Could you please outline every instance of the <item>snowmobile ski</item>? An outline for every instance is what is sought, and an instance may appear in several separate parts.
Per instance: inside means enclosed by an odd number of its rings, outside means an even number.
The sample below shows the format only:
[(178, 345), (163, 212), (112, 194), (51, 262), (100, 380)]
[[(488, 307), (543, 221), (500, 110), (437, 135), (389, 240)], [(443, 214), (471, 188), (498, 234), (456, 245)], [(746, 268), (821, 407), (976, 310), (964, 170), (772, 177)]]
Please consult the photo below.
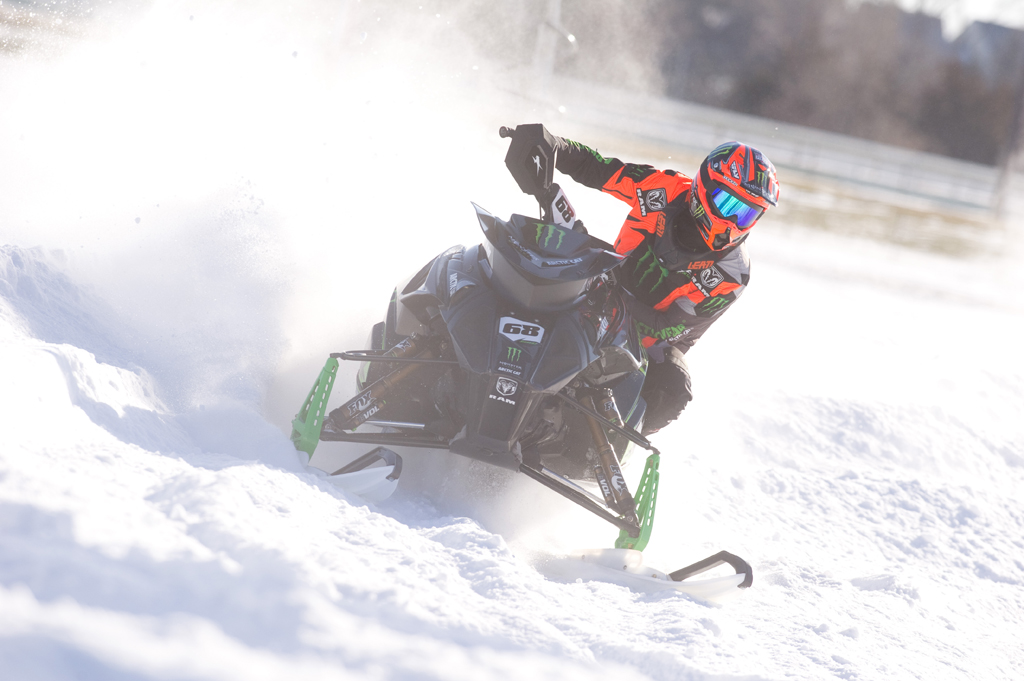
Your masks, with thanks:
[[(752, 569), (746, 561), (730, 553), (723, 551), (675, 572), (667, 573), (644, 564), (643, 553), (632, 549), (586, 549), (551, 558), (541, 568), (551, 576), (567, 579), (606, 581), (642, 591), (659, 590), (676, 590), (705, 601), (719, 602), (752, 584)], [(736, 570), (735, 574), (696, 579), (691, 578), (722, 564), (728, 564)]]
[[(376, 502), (383, 501), (392, 495), (397, 487), (402, 468), (402, 459), (400, 455), (383, 447), (378, 447), (330, 474), (329, 481), (344, 490), (358, 495), (369, 501)], [(378, 462), (384, 462), (382, 467), (370, 467)]]

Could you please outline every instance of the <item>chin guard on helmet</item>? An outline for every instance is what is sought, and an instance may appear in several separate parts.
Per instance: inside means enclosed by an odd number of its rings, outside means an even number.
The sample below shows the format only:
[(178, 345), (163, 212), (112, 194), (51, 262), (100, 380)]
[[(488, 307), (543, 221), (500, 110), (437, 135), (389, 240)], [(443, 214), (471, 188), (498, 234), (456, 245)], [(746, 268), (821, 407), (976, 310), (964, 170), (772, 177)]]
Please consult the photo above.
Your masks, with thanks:
[(779, 187), (774, 166), (760, 151), (738, 142), (731, 142), (719, 146), (703, 161), (691, 187), (690, 209), (703, 239), (712, 250), (721, 250), (737, 245), (746, 237), (752, 227), (768, 208), (778, 204)]

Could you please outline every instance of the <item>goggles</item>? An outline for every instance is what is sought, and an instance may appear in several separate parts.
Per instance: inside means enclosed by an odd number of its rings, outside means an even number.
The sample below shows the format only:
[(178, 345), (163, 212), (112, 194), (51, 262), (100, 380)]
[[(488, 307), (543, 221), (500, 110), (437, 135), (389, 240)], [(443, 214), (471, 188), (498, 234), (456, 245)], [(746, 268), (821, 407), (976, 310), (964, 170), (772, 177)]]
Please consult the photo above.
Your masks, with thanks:
[(764, 211), (761, 207), (751, 205), (722, 186), (716, 186), (709, 194), (710, 200), (719, 216), (734, 222), (740, 228), (748, 228), (754, 224)]

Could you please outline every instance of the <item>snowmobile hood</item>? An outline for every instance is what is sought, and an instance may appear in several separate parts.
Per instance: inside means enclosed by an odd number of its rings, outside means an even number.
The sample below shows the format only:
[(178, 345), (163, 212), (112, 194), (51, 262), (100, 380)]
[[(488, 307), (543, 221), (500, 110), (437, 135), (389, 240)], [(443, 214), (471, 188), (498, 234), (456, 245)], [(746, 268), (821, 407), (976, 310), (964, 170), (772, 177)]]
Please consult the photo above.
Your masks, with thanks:
[(624, 260), (624, 256), (616, 253), (611, 245), (595, 237), (514, 213), (507, 223), (473, 203), (482, 230), (485, 236), (485, 251), (492, 270), (491, 282), (505, 296), (531, 309), (542, 311), (568, 308), (578, 301), (587, 283), (592, 279), (612, 269)]

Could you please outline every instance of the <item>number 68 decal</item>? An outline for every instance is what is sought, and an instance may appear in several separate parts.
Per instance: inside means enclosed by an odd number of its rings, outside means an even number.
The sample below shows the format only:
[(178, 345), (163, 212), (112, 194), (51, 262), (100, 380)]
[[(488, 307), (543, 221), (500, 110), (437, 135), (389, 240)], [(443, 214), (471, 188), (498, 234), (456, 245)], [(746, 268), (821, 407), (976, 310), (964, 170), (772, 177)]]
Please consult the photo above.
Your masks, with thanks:
[(499, 322), (499, 330), (501, 334), (513, 341), (522, 341), (534, 343), (541, 343), (544, 333), (544, 328), (535, 323), (525, 322), (512, 317), (502, 317)]

